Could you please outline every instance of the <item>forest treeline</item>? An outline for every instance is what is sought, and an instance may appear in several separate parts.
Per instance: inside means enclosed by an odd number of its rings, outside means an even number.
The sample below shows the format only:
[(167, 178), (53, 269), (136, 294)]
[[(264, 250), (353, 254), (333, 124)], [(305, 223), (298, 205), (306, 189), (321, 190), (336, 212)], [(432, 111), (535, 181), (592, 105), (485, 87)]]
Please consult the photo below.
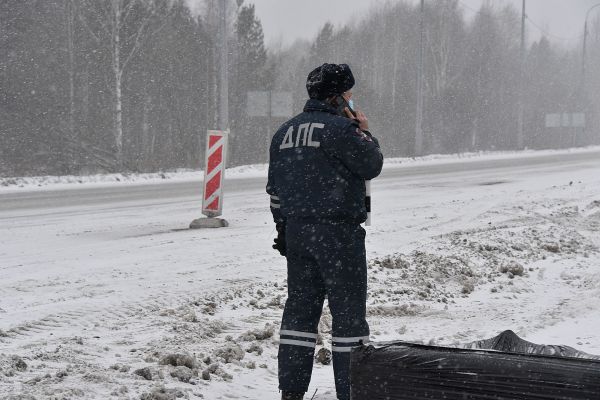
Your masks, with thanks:
[[(153, 171), (178, 168), (202, 168), (206, 130), (218, 128), (219, 53), (216, 1), (207, 0), (192, 12), (184, 0), (3, 0), (0, 4), (0, 175), (74, 174), (110, 171)], [(425, 21), (423, 140), (424, 153), (450, 153), (481, 150), (517, 149), (518, 91), (524, 94), (524, 146), (531, 148), (568, 147), (600, 143), (600, 18), (593, 18), (588, 37), (586, 72), (583, 80), (580, 41), (563, 43), (545, 38), (527, 42), (523, 79), (520, 85), (520, 14), (515, 8), (494, 6), (489, 1), (477, 11), (468, 10), (457, 0), (426, 2)], [(385, 156), (414, 156), (420, 9), (411, 2), (400, 1), (378, 6), (362, 18), (339, 28), (326, 23), (313, 41), (298, 41), (286, 48), (266, 48), (261, 23), (250, 0), (229, 2), (229, 89), (230, 165), (266, 162), (268, 138), (285, 118), (248, 116), (247, 107), (248, 91), (291, 91), (295, 113), (300, 112), (306, 99), (305, 80), (309, 71), (324, 62), (349, 63), (356, 75), (355, 103), (368, 114), (373, 132), (380, 138)], [(586, 113), (586, 128), (560, 127), (546, 128), (546, 114), (565, 114)]]

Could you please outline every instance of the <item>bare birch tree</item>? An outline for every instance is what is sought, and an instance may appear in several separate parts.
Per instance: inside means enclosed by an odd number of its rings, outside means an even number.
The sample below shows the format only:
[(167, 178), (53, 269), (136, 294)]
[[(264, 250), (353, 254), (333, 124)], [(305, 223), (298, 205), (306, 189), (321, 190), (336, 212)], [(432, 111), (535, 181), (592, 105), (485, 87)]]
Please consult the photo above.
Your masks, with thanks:
[[(113, 90), (114, 134), (115, 156), (118, 169), (123, 165), (123, 106), (122, 89), (123, 75), (126, 71), (132, 59), (141, 49), (145, 41), (163, 28), (167, 20), (168, 8), (168, 2), (157, 0), (81, 0), (84, 7), (91, 12), (87, 14), (81, 14), (82, 20), (95, 40), (101, 44), (108, 44), (110, 48), (113, 83), (112, 92)], [(95, 31), (93, 26), (98, 26), (101, 31)], [(158, 16), (163, 16), (162, 21), (158, 21)], [(103, 39), (107, 37), (108, 41)]]

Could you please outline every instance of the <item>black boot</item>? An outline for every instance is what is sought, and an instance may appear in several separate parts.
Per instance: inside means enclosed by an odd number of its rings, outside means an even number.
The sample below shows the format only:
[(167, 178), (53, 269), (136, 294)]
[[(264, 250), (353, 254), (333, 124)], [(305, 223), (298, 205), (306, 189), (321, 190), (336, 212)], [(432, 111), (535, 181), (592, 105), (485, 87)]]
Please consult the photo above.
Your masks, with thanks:
[(303, 400), (304, 396), (304, 393), (298, 392), (289, 392), (283, 391), (282, 394), (282, 400)]

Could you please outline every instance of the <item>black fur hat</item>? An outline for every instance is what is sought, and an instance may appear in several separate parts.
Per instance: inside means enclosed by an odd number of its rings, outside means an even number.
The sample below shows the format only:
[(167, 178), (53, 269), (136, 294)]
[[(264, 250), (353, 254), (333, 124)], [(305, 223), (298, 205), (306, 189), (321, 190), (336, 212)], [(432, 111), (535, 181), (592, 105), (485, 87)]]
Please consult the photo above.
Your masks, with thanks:
[(331, 96), (342, 94), (352, 88), (355, 84), (355, 80), (350, 67), (346, 64), (328, 64), (326, 63), (312, 70), (307, 77), (306, 87), (310, 98), (322, 100)]

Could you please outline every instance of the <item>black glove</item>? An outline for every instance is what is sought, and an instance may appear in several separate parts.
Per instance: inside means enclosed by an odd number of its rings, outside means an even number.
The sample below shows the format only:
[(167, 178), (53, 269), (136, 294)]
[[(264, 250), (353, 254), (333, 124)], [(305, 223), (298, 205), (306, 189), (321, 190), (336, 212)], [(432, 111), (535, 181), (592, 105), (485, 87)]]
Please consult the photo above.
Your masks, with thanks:
[(277, 233), (278, 231), (278, 236), (274, 239), (274, 243), (272, 246), (272, 248), (278, 251), (282, 256), (286, 256), (287, 252), (286, 251), (285, 224), (277, 224), (276, 227)]

